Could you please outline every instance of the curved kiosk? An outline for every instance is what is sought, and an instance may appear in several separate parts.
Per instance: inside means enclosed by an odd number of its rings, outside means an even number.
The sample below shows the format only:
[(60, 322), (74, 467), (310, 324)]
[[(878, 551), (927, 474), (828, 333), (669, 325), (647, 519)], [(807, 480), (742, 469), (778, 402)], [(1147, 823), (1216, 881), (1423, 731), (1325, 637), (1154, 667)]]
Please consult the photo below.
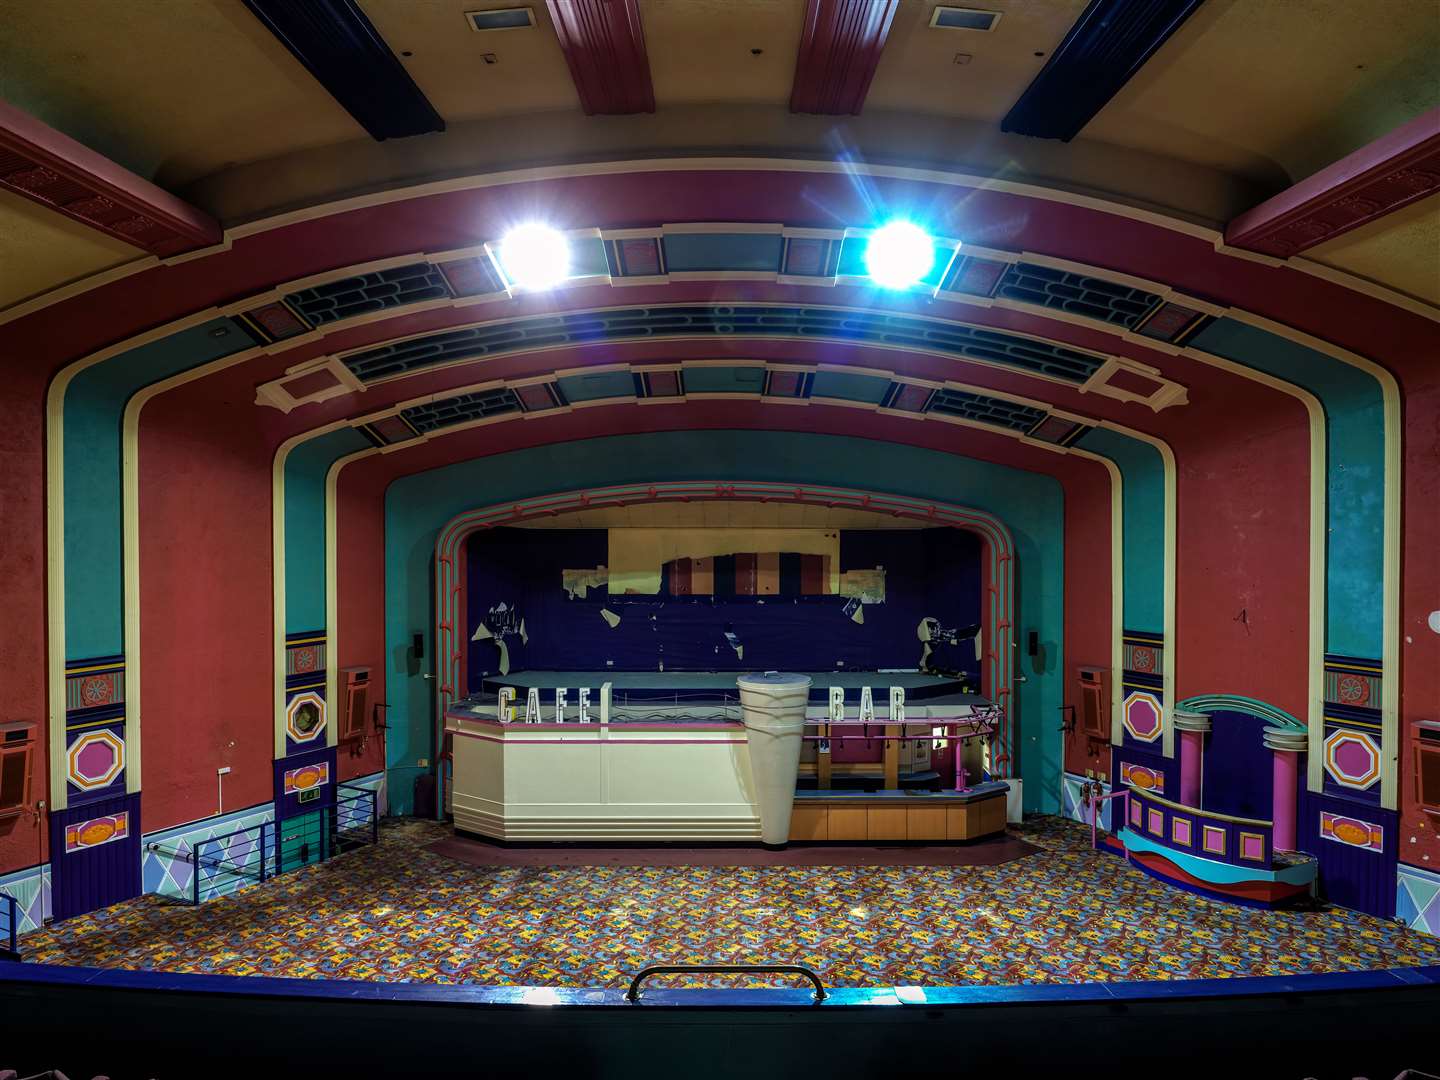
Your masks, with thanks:
[[(609, 683), (600, 687), (598, 711), (590, 711), (590, 692), (557, 686), (530, 690), (523, 709), (509, 691), (461, 700), (445, 713), (452, 772), (448, 802), (457, 832), (494, 840), (520, 842), (745, 842), (779, 846), (791, 841), (938, 841), (970, 839), (1004, 830), (1006, 783), (965, 783), (980, 770), (961, 768), (960, 790), (939, 791), (939, 772), (900, 769), (901, 747), (924, 747), (924, 769), (933, 739), (985, 736), (987, 701), (965, 695), (892, 705), (891, 718), (874, 718), (867, 689), (858, 708), (845, 705), (843, 687), (814, 687), (817, 676), (771, 673), (738, 676), (739, 709), (732, 690), (727, 699), (705, 703), (644, 697), (611, 708)], [(872, 747), (876, 761), (861, 790), (831, 790), (831, 744)], [(835, 776), (860, 783), (862, 764), (834, 766)], [(797, 793), (797, 781), (815, 786)], [(540, 709), (541, 694), (554, 708)]]

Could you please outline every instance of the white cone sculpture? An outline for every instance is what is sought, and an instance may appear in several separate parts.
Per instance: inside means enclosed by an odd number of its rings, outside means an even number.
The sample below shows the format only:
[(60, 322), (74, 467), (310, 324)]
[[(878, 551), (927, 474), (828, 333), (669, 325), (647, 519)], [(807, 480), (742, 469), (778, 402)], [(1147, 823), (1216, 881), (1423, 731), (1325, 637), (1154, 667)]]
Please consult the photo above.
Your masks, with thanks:
[(737, 681), (742, 709), (742, 720), (747, 731), (748, 753), (761, 822), (762, 841), (768, 845), (783, 845), (788, 841), (811, 678), (797, 674), (767, 673), (740, 676)]

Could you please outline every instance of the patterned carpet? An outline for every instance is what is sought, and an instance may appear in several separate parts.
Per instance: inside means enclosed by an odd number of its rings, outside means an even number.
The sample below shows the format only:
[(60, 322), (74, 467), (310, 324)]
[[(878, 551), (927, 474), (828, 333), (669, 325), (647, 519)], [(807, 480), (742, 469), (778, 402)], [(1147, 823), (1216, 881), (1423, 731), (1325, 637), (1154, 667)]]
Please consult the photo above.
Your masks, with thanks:
[[(1266, 912), (1213, 902), (1165, 886), (1111, 856), (1089, 851), (1087, 829), (1059, 818), (1035, 818), (1012, 831), (1043, 849), (1036, 855), (994, 867), (694, 867), (479, 868), (424, 850), (447, 833), (446, 826), (412, 821), (385, 824), (380, 844), (192, 908), (149, 895), (23, 937), (25, 958), (36, 962), (188, 972), (509, 985), (623, 987), (635, 970), (653, 963), (797, 962), (809, 965), (833, 986), (993, 984), (1214, 977), (1334, 971), (1440, 963), (1440, 939), (1349, 911)], [(688, 977), (667, 985), (723, 985), (725, 977)], [(771, 985), (757, 978), (739, 985)]]

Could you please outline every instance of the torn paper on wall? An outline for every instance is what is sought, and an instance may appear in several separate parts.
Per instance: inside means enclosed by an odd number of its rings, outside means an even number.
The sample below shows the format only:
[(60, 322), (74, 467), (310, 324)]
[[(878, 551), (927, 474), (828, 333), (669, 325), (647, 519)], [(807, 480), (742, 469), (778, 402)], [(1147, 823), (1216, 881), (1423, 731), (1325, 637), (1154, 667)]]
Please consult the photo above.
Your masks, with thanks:
[(842, 572), (839, 581), (839, 595), (857, 598), (863, 604), (876, 604), (885, 602), (886, 588), (885, 570), (882, 566), (869, 569), (860, 569)]
[(592, 568), (562, 569), (562, 585), (570, 599), (585, 599), (591, 588), (608, 587), (609, 571), (607, 566), (602, 565)]
[(606, 608), (602, 608), (600, 612), (601, 616), (612, 629), (616, 628), (621, 620), (619, 615), (612, 611)]

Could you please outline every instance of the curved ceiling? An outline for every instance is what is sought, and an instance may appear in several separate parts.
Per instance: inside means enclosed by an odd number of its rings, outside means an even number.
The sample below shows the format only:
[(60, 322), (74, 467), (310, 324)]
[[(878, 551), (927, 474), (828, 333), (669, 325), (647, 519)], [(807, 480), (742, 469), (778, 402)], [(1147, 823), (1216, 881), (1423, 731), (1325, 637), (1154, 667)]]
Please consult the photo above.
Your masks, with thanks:
[[(1215, 226), (1440, 103), (1440, 80), (1430, 59), (1440, 50), (1440, 18), (1428, 0), (1392, 0), (1379, 7), (1332, 0), (1290, 5), (1205, 0), (1070, 143), (1001, 131), (1003, 118), (1051, 59), (1086, 7), (1084, 0), (991, 0), (982, 6), (1001, 15), (989, 33), (933, 28), (934, 0), (899, 3), (859, 116), (814, 116), (787, 111), (808, 0), (636, 0), (654, 91), (653, 114), (586, 117), (546, 2), (531, 2), (532, 28), (486, 33), (470, 31), (465, 12), (507, 6), (496, 0), (363, 0), (359, 8), (448, 127), (444, 133), (376, 142), (239, 0), (199, 0), (193, 4), (132, 3), (97, 18), (87, 8), (60, 4), (13, 5), (0, 51), (0, 96), (143, 177), (181, 194), (229, 225), (359, 192), (520, 166), (626, 157), (754, 154), (925, 163), (1111, 199)], [(0, 275), (0, 306), (134, 258), (121, 246), (47, 223), (45, 209), (0, 199), (0, 230), (7, 252)], [(1384, 218), (1367, 237), (1341, 238), (1315, 248), (1309, 258), (1440, 303), (1433, 253), (1436, 197), (1392, 228)]]

